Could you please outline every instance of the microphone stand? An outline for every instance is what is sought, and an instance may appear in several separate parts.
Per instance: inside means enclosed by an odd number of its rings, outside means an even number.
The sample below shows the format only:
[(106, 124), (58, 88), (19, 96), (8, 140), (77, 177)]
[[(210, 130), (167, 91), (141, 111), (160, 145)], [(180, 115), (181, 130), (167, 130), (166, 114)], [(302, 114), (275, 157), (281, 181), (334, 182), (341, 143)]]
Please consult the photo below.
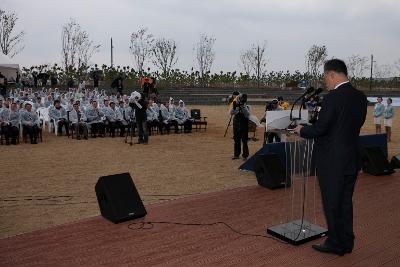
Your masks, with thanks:
[(303, 101), (302, 100), (302, 105), (300, 106), (299, 113), (299, 117), (297, 118), (293, 118), (293, 111), (294, 107), (298, 102), (300, 99), (304, 99), (304, 98), (306, 95), (311, 93), (314, 89), (315, 88), (311, 87), (307, 89), (300, 97), (296, 99), (291, 108), (290, 115), (290, 120), (291, 122), (289, 126), (288, 125), (288, 129), (292, 129), (296, 127), (297, 125), (296, 121), (301, 120), (301, 111), (303, 103)]

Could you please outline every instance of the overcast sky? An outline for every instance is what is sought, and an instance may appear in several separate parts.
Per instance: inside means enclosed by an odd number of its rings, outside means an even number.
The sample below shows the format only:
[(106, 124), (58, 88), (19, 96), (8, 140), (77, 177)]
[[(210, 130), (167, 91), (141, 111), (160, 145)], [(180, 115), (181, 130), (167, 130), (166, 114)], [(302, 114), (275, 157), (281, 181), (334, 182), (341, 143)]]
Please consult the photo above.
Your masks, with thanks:
[(193, 48), (201, 32), (216, 37), (215, 50), (217, 55), (211, 71), (225, 71), (240, 70), (239, 61), (240, 52), (254, 43), (267, 40), (268, 70), (305, 70), (305, 53), (314, 44), (327, 45), (329, 57), (346, 58), (354, 53), (369, 57), (372, 53), (379, 64), (393, 64), (396, 59), (400, 58), (400, 0), (259, 0), (149, 0), (145, 1), (127, 0), (71, 0), (67, 1), (55, 0), (1, 0), (0, 9), (15, 11), (19, 17), (17, 29), (26, 31), (24, 43), (26, 48), (13, 59), (24, 66), (35, 64), (61, 62), (61, 28), (72, 17), (87, 31), (94, 42), (101, 45), (100, 52), (91, 59), (93, 63), (110, 64), (110, 37), (114, 40), (114, 64), (134, 66), (129, 51), (130, 33), (146, 26), (156, 37), (172, 38), (177, 41), (179, 59), (176, 68), (189, 70), (192, 66), (196, 68), (195, 58)]

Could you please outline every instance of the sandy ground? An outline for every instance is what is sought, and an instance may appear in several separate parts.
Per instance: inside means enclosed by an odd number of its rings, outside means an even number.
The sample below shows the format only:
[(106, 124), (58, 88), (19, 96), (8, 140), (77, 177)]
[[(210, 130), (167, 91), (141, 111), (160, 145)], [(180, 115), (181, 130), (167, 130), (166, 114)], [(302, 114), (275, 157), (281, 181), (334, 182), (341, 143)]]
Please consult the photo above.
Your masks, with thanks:
[[(209, 126), (206, 132), (194, 132), (190, 134), (177, 134), (151, 136), (149, 146), (139, 145), (130, 146), (124, 143), (124, 138), (91, 139), (87, 141), (69, 140), (65, 136), (59, 137), (45, 133), (44, 142), (37, 145), (23, 144), (16, 146), (0, 146), (1, 156), (0, 191), (0, 238), (73, 221), (100, 214), (95, 195), (94, 186), (100, 176), (125, 172), (130, 172), (141, 196), (145, 204), (153, 203), (201, 193), (257, 184), (254, 174), (237, 170), (243, 160), (232, 161), (233, 147), (232, 128), (227, 137), (223, 136), (229, 117), (226, 106), (200, 106), (202, 115), (208, 117)], [(394, 122), (392, 141), (389, 145), (389, 156), (400, 153), (399, 134), (400, 116), (397, 116)], [(260, 140), (256, 142), (249, 142), (250, 156), (262, 146), (263, 129), (259, 129), (257, 136)], [(367, 121), (362, 131), (366, 133), (373, 133), (372, 108), (369, 108)], [(258, 117), (262, 116), (264, 106), (256, 106), (252, 108)]]

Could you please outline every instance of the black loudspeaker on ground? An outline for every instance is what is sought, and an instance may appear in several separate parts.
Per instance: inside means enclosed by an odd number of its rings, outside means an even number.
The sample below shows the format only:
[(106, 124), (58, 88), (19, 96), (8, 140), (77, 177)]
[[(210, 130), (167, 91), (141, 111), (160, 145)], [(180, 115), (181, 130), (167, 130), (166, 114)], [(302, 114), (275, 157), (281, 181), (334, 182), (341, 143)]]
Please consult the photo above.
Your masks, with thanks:
[(391, 160), (391, 164), (390, 162), (392, 168), (395, 169), (396, 169), (400, 168), (400, 154), (393, 156)]
[(394, 171), (391, 165), (380, 147), (365, 147), (362, 151), (362, 158), (361, 156), (362, 168), (363, 172), (368, 173), (375, 176), (386, 175), (388, 175), (394, 173)]
[[(278, 154), (274, 153), (269, 153), (267, 154), (257, 155), (254, 170), (256, 175), (257, 181), (259, 185), (271, 189), (275, 189), (285, 187), (286, 183), (286, 170), (282, 163)], [(288, 182), (287, 186), (290, 186), (290, 182)]]
[(100, 177), (95, 186), (96, 194), (102, 216), (114, 223), (117, 223), (145, 216), (147, 214), (146, 210), (129, 173), (122, 173), (113, 175)]

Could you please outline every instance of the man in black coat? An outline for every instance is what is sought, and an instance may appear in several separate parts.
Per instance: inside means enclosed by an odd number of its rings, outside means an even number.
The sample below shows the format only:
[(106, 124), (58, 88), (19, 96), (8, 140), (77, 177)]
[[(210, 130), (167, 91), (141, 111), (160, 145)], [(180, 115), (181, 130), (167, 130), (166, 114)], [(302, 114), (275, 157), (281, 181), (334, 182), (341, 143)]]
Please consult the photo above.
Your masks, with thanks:
[(135, 91), (131, 95), (131, 101), (130, 106), (135, 109), (136, 125), (137, 123), (139, 138), (137, 144), (148, 144), (148, 136), (149, 138), (147, 127), (147, 102), (144, 95), (141, 93)]
[(354, 245), (353, 218), (353, 211), (352, 198), (359, 168), (359, 137), (360, 129), (365, 121), (367, 110), (367, 100), (364, 94), (349, 83), (347, 75), (347, 68), (344, 62), (337, 59), (333, 59), (326, 62), (324, 66), (324, 79), (329, 92), (324, 98), (317, 122), (311, 126), (297, 126), (294, 131), (304, 138), (316, 138), (316, 144), (315, 148), (317, 172), (322, 198), (324, 211), (328, 227), (328, 237), (324, 244), (313, 245), (313, 248), (321, 252), (333, 253), (341, 256), (352, 251)]
[[(232, 108), (230, 111), (231, 116), (235, 116), (233, 117), (234, 149), (234, 156), (231, 158), (234, 160), (239, 158), (241, 151), (242, 153), (243, 160), (247, 160), (249, 154), (248, 145), (248, 128), (250, 112), (249, 107), (247, 104), (247, 94), (239, 94), (236, 99), (232, 103)], [(241, 150), (241, 146), (243, 143), (243, 150)]]

